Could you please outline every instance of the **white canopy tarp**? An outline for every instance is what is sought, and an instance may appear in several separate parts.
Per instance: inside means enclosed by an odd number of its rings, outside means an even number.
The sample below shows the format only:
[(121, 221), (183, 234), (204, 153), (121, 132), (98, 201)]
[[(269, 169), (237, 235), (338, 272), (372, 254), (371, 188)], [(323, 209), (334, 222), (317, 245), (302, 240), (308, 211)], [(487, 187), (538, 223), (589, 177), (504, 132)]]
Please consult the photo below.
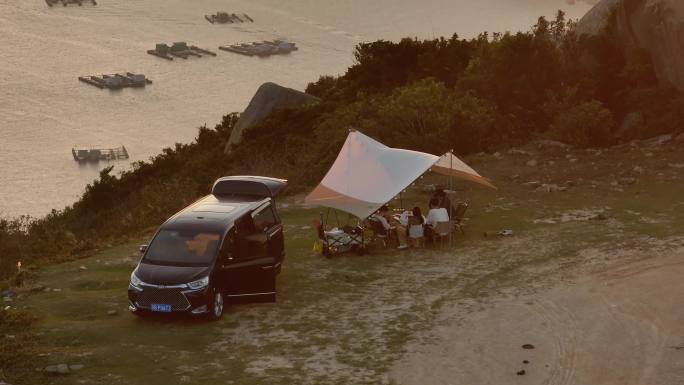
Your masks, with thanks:
[(306, 204), (318, 205), (338, 209), (352, 214), (362, 219), (366, 218), (401, 192), (429, 169), (440, 159), (436, 155), (407, 150), (391, 148), (357, 131), (351, 131), (348, 136), (337, 158), (331, 168), (321, 182), (305, 199)]
[(463, 179), (486, 186), (493, 189), (497, 189), (487, 178), (483, 177), (464, 162), (457, 157), (452, 152), (448, 152), (440, 157), (438, 161), (432, 166), (432, 171), (438, 173), (449, 176), (452, 176)]

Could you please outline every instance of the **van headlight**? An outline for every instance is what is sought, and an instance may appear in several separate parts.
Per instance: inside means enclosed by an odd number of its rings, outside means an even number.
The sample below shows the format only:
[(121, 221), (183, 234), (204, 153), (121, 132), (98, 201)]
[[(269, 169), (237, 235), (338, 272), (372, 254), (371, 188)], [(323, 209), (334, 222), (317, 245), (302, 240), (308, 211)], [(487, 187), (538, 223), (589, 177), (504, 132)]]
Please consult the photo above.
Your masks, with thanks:
[(130, 285), (135, 288), (139, 290), (142, 290), (142, 285), (144, 285), (144, 282), (139, 279), (135, 274), (134, 271), (131, 275), (130, 281)]
[(209, 285), (209, 278), (208, 276), (201, 279), (188, 283), (187, 286), (192, 289), (195, 290), (203, 288)]

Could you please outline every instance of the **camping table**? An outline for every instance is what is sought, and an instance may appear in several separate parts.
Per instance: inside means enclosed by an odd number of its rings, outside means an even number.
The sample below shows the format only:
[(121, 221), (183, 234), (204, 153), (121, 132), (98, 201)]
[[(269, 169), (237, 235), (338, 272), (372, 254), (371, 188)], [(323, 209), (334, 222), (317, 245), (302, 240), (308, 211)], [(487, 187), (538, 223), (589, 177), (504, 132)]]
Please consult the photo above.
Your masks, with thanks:
[(349, 251), (355, 246), (364, 246), (364, 237), (363, 233), (365, 229), (359, 227), (360, 232), (356, 233), (347, 232), (341, 229), (337, 229), (337, 228), (324, 232), (326, 246), (336, 251), (333, 252), (339, 253)]

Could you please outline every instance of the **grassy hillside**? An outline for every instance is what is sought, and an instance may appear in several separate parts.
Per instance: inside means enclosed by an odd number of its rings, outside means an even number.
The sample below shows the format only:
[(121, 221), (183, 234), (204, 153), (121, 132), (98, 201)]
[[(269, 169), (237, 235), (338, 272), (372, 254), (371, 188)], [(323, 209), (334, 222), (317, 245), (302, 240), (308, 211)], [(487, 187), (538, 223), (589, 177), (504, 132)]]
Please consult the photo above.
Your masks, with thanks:
[[(228, 307), (224, 320), (214, 323), (173, 319), (140, 319), (127, 313), (125, 292), (131, 271), (138, 258), (136, 247), (151, 235), (143, 231), (126, 242), (87, 255), (78, 261), (47, 265), (33, 271), (34, 281), (18, 291), (10, 312), (0, 312), (5, 317), (22, 310), (38, 318), (31, 336), (25, 335), (26, 327), (0, 330), (6, 334), (17, 334), (16, 339), (0, 339), (0, 357), (7, 379), (12, 385), (93, 383), (102, 384), (181, 384), (185, 383), (276, 384), (388, 384), (387, 371), (419, 333), (445, 321), (438, 316), (445, 307), (457, 306), (460, 315), (486, 307), (489, 300), (544, 289), (555, 282), (609, 263), (625, 263), (642, 255), (650, 256), (673, 245), (681, 245), (681, 229), (684, 224), (684, 184), (681, 173), (684, 155), (675, 144), (651, 147), (626, 145), (600, 150), (569, 149), (532, 145), (503, 152), (468, 156), (467, 161), (498, 184), (498, 192), (462, 182), (456, 184), (458, 198), (470, 202), (464, 235), (456, 235), (452, 247), (405, 251), (383, 250), (377, 245), (368, 256), (345, 255), (329, 259), (314, 255), (311, 249), (315, 234), (309, 226), (320, 210), (298, 206), (289, 198), (281, 209), (286, 235), (287, 258), (278, 281), (278, 303)], [(406, 206), (425, 205), (430, 194), (423, 192), (423, 185), (446, 182), (442, 176), (428, 175), (402, 197)], [(57, 364), (84, 365), (82, 369), (63, 375), (50, 375), (41, 369)], [(484, 232), (513, 229), (513, 237), (483, 237)], [(568, 191), (550, 192), (543, 185), (559, 185)], [(529, 160), (537, 160), (537, 167), (528, 166)]]

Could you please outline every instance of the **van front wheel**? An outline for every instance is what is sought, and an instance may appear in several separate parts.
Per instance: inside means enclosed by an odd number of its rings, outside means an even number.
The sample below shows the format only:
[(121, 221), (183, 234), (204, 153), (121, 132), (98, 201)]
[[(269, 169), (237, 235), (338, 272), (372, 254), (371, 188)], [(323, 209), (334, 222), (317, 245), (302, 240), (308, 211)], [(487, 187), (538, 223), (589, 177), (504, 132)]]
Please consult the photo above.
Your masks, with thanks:
[(224, 309), (224, 299), (223, 295), (219, 289), (214, 289), (212, 297), (209, 315), (210, 320), (215, 321), (221, 319)]

